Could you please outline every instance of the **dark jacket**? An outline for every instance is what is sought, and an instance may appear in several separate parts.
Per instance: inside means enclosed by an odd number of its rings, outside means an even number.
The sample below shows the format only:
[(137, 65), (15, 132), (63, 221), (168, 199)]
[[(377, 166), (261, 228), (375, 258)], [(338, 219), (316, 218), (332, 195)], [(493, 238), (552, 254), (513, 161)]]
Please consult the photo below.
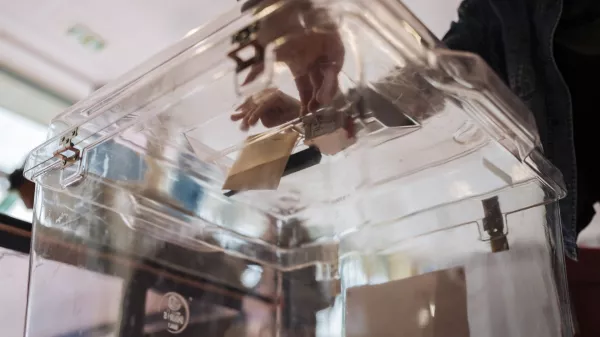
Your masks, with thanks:
[(518, 96), (528, 105), (535, 117), (545, 155), (563, 174), (568, 192), (567, 197), (560, 201), (562, 227), (567, 255), (573, 259), (576, 255), (576, 218), (577, 186), (576, 163), (573, 136), (573, 123), (570, 92), (559, 71), (553, 53), (554, 33), (561, 17), (563, 0), (464, 0), (458, 10), (459, 20), (453, 23), (443, 40), (448, 47), (452, 49), (472, 52), (480, 55)]

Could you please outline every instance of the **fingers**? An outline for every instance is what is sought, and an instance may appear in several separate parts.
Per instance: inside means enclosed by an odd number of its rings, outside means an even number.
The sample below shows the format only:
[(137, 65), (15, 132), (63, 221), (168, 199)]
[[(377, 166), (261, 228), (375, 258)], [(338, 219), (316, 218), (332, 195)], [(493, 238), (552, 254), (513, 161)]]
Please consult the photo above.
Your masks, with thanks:
[(240, 129), (244, 131), (247, 131), (250, 127), (252, 125), (250, 121), (251, 121), (253, 115), (255, 115), (255, 112), (253, 111), (249, 111), (243, 118), (241, 123), (240, 125)]
[(237, 121), (242, 120), (240, 127), (243, 130), (247, 130), (251, 124), (249, 123), (254, 119), (252, 117), (257, 109), (257, 106), (251, 96), (246, 101), (236, 108), (237, 113), (232, 114), (230, 117), (232, 121)]
[(230, 117), (232, 121), (238, 121), (244, 118), (247, 114), (247, 112), (246, 111), (242, 111), (242, 112), (234, 114), (233, 113)]
[(244, 131), (246, 131), (248, 130), (250, 126), (249, 123), (249, 119), (252, 114), (251, 113), (247, 113), (242, 120), (241, 124), (240, 125), (240, 129)]
[(321, 46), (322, 54), (312, 65), (309, 70), (311, 82), (313, 88), (312, 97), (308, 106), (309, 111), (313, 111), (323, 105), (330, 104), (333, 100), (339, 89), (338, 75), (342, 68), (344, 60), (344, 49), (342, 41), (337, 33), (321, 35)]
[(244, 102), (235, 109), (235, 111), (246, 111), (251, 109), (255, 107), (256, 105), (256, 104), (253, 97), (248, 97)]
[(330, 65), (322, 69), (322, 65), (318, 61), (309, 71), (306, 75), (296, 78), (296, 83), (300, 96), (302, 107), (301, 114), (305, 114), (310, 111), (314, 111), (323, 105), (330, 104), (333, 100), (339, 88), (338, 77), (339, 69), (337, 65)]
[(260, 118), (260, 116), (262, 116), (264, 112), (264, 107), (259, 108), (255, 109), (249, 114), (248, 121), (248, 126), (252, 126), (256, 125)]
[(308, 105), (308, 110), (312, 112), (317, 110), (320, 106), (320, 102), (317, 99), (317, 94), (323, 82), (323, 75), (317, 64), (310, 69), (310, 77), (312, 88), (312, 96), (310, 101)]
[(315, 99), (321, 104), (329, 104), (338, 92), (339, 88), (338, 76), (344, 64), (344, 45), (339, 34), (336, 32), (328, 35), (323, 44), (323, 49), (324, 53), (323, 57), (323, 61), (318, 64), (318, 67), (321, 73), (321, 82), (314, 84), (316, 88)]
[(235, 109), (236, 113), (232, 114), (230, 117), (232, 121), (238, 121), (244, 119), (249, 115), (256, 109), (256, 105), (252, 97), (247, 98), (242, 104)]
[(317, 86), (316, 99), (320, 104), (329, 104), (333, 100), (339, 89), (339, 85), (338, 76), (343, 66), (345, 53), (344, 45), (339, 34), (336, 32), (329, 35), (326, 42), (323, 47), (326, 61), (320, 64), (320, 68), (322, 76), (322, 82)]
[(308, 107), (309, 111), (314, 111), (324, 105), (330, 104), (333, 100), (339, 89), (338, 76), (339, 69), (335, 65), (331, 66), (331, 65), (322, 68), (322, 64), (318, 64), (311, 70), (310, 75), (311, 81), (313, 88), (313, 95)]
[(329, 67), (321, 71), (322, 73), (320, 86), (317, 84), (314, 85), (319, 89), (316, 90), (315, 97), (319, 104), (328, 104), (332, 101), (336, 94), (339, 89), (338, 80), (338, 73), (336, 68)]
[(305, 115), (308, 111), (309, 107), (309, 103), (310, 103), (313, 97), (314, 88), (311, 81), (310, 74), (306, 72), (306, 74), (299, 76), (295, 78), (295, 83), (299, 93), (300, 98), (301, 108), (300, 114)]
[[(259, 106), (253, 105), (255, 106), (242, 108), (239, 113), (233, 114), (230, 117), (232, 121), (237, 121), (241, 120), (240, 128), (245, 131), (249, 129), (252, 126), (256, 125), (265, 111), (268, 107), (264, 105), (263, 106)], [(240, 110), (240, 108), (237, 109)]]

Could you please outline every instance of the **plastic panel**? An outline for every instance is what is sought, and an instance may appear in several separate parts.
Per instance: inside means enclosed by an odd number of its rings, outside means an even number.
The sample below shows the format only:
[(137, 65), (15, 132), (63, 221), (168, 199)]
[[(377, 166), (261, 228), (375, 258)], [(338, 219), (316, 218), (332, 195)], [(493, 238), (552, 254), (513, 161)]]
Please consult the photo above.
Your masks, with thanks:
[[(382, 332), (371, 327), (385, 317), (364, 316), (364, 322), (353, 318), (382, 285), (424, 295), (420, 300), (382, 301), (380, 309), (403, 312), (404, 327), (433, 337), (450, 330), (461, 336), (568, 336), (570, 332), (568, 304), (565, 299), (559, 217), (552, 207), (566, 192), (560, 174), (541, 154), (533, 116), (476, 55), (447, 51), (401, 3), (393, 0), (268, 1), (264, 8), (243, 13), (232, 12), (58, 117), (52, 125), (51, 138), (29, 154), (25, 175), (37, 182), (35, 232), (30, 281), (27, 337), (50, 336), (40, 322), (46, 310), (39, 295), (52, 291), (43, 280), (46, 264), (57, 263), (122, 281), (120, 290), (99, 290), (121, 306), (89, 305), (72, 296), (66, 306), (84, 306), (80, 311), (99, 319), (88, 327), (66, 325), (74, 336), (161, 336), (166, 333), (224, 336), (366, 336)], [(222, 184), (249, 136), (267, 137), (287, 130), (303, 130), (300, 112), (316, 115), (324, 111), (341, 112), (352, 118), (357, 142), (336, 154), (319, 156), (320, 163), (286, 174), (275, 191), (225, 191)], [(282, 57), (311, 51), (286, 49), (304, 38), (316, 44), (327, 36), (338, 36), (344, 51), (338, 90), (330, 105), (301, 108), (294, 65)], [(297, 119), (291, 118), (269, 128), (262, 124), (243, 131), (229, 116), (250, 97), (257, 102), (275, 88), (297, 103)], [(229, 56), (240, 46), (231, 38), (256, 29), (258, 38), (249, 41), (264, 68), (253, 81), (243, 84), (249, 66)], [(464, 308), (464, 326), (446, 327), (444, 322), (460, 312), (443, 310), (448, 301)], [(292, 152), (299, 155), (308, 148), (300, 141)], [(449, 301), (447, 294), (465, 294)], [(366, 298), (357, 304), (347, 297)], [(398, 301), (415, 306), (398, 307)]]

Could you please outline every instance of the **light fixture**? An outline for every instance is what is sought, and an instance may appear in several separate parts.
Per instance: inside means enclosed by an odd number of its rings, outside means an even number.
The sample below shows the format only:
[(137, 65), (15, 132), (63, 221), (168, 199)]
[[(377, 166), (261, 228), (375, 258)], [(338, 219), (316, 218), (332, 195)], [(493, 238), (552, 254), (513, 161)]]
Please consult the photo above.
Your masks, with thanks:
[(106, 46), (106, 41), (100, 36), (84, 25), (82, 24), (74, 24), (67, 29), (66, 34), (70, 37), (74, 39), (81, 45), (87, 49), (95, 51), (99, 51), (103, 50)]

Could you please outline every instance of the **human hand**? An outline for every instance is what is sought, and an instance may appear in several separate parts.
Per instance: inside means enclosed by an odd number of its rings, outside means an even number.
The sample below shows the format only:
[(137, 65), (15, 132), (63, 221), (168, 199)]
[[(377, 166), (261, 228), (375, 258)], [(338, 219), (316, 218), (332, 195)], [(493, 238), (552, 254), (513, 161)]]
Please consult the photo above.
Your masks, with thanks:
[[(257, 40), (264, 47), (271, 43), (276, 43), (275, 52), (276, 61), (286, 64), (294, 77), (299, 94), (301, 106), (300, 114), (305, 114), (331, 102), (339, 90), (338, 76), (343, 66), (345, 50), (337, 26), (326, 10), (314, 8), (309, 1), (301, 0), (296, 0), (285, 5), (261, 20), (260, 28), (257, 34)], [(251, 70), (243, 84), (249, 84), (262, 73), (265, 65), (256, 65)], [(263, 5), (263, 8), (275, 2), (275, 0), (266, 0)]]
[(241, 130), (246, 130), (251, 126), (253, 126), (260, 120), (265, 127), (269, 128), (278, 126), (292, 120), (300, 115), (301, 106), (300, 101), (286, 94), (275, 88), (268, 88), (260, 93), (249, 98), (235, 110), (239, 113), (232, 114), (231, 119), (234, 121), (242, 120), (241, 125)]

